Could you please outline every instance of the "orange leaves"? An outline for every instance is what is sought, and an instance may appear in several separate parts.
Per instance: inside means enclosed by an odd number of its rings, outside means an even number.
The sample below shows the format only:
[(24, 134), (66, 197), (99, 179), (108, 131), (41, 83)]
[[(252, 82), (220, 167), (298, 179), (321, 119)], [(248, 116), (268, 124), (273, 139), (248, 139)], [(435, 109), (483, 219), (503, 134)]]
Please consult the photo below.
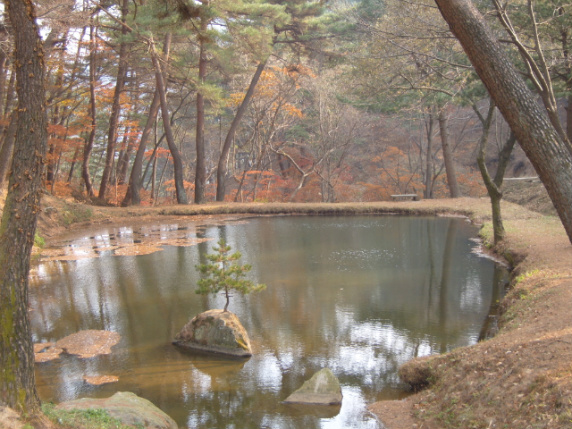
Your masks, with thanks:
[(377, 184), (365, 183), (360, 183), (365, 189), (362, 194), (362, 200), (366, 202), (380, 201), (384, 200), (388, 200), (391, 194), (392, 194), (391, 190), (387, 187), (382, 185)]
[(49, 166), (53, 166), (62, 158), (66, 161), (70, 162), (75, 161), (74, 156), (78, 151), (77, 149), (84, 143), (84, 139), (79, 136), (86, 129), (81, 123), (76, 125), (66, 126), (59, 124), (48, 124), (48, 142), (49, 150), (46, 156), (46, 161)]
[[(314, 75), (308, 67), (298, 64), (281, 68), (276, 66), (270, 67), (263, 71), (255, 92), (254, 99), (267, 106), (270, 110), (283, 112), (287, 116), (298, 118), (303, 118), (303, 111), (289, 101), (296, 90), (300, 87), (299, 80), (305, 77), (314, 77)], [(228, 101), (228, 106), (238, 106), (246, 96), (244, 92), (230, 94)]]
[(360, 183), (365, 189), (362, 197), (364, 201), (371, 201), (388, 200), (392, 194), (414, 193), (424, 188), (422, 176), (417, 168), (416, 163), (411, 160), (411, 155), (396, 146), (387, 146), (381, 155), (373, 157), (370, 164), (370, 168), (378, 174), (373, 183)]
[[(155, 157), (158, 158), (170, 159), (171, 161), (172, 163), (171, 155), (170, 151), (168, 149), (160, 147), (156, 149), (155, 153)], [(151, 158), (153, 154), (154, 150), (149, 150), (145, 151), (144, 155), (146, 159), (151, 159)]]
[(57, 124), (48, 124), (48, 132), (49, 134), (53, 134), (59, 136), (65, 136), (67, 133), (67, 129), (65, 126)]
[(287, 103), (283, 107), (284, 110), (287, 115), (294, 117), (301, 118), (304, 116), (301, 110), (295, 106)]
[(69, 183), (62, 181), (56, 181), (51, 187), (53, 195), (59, 196), (62, 197), (68, 197), (72, 195), (72, 189)]
[(461, 173), (457, 175), (457, 180), (463, 191), (463, 195), (474, 197), (481, 197), (487, 194), (486, 188), (485, 188), (481, 174), (477, 171), (470, 171), (465, 173)]
[[(175, 181), (174, 179), (170, 179), (172, 180), (165, 181), (164, 185), (167, 192), (176, 192)], [(183, 186), (186, 191), (193, 190), (194, 192), (195, 184), (187, 181), (183, 181)]]
[(227, 104), (230, 107), (234, 107), (240, 105), (244, 99), (245, 95), (245, 93), (231, 93), (229, 97)]
[(303, 76), (312, 77), (310, 78), (315, 78), (316, 76), (310, 68), (301, 64), (295, 64), (284, 67), (281, 71), (289, 76), (293, 79), (297, 79)]

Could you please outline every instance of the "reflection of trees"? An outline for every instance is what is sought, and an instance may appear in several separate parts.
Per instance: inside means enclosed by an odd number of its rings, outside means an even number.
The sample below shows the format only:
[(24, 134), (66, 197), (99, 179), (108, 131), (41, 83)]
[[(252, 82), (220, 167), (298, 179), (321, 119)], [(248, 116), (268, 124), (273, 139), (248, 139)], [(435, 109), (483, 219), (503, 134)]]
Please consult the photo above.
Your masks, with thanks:
[[(396, 368), (414, 356), (443, 352), (452, 347), (468, 343), (472, 335), (466, 333), (472, 328), (477, 335), (480, 321), (487, 310), (492, 290), (486, 287), (486, 273), (481, 275), (482, 287), (476, 300), (476, 310), (465, 312), (460, 306), (466, 286), (471, 282), (474, 269), (465, 256), (467, 249), (466, 237), (458, 237), (458, 232), (463, 226), (462, 220), (395, 219), (384, 233), (383, 240), (373, 244), (386, 250), (380, 255), (389, 255), (388, 260), (375, 260), (381, 274), (365, 266), (366, 275), (344, 276), (344, 272), (336, 271), (326, 286), (316, 284), (315, 264), (309, 255), (331, 254), (332, 231), (324, 235), (316, 234), (310, 238), (304, 234), (294, 237), (280, 233), (280, 225), (262, 225), (255, 239), (247, 239), (251, 255), (274, 255), (273, 260), (258, 258), (254, 266), (264, 266), (274, 274), (275, 281), (262, 277), (255, 280), (268, 282), (269, 287), (264, 293), (264, 306), (256, 305), (258, 297), (250, 301), (250, 308), (242, 310), (248, 325), (265, 327), (259, 334), (261, 342), (270, 350), (280, 350), (275, 356), (282, 370), (288, 370), (288, 363), (294, 361), (301, 367), (318, 368), (322, 366), (336, 367), (347, 383), (372, 386), (372, 391), (388, 385), (397, 385)], [(356, 231), (335, 231), (338, 241), (350, 245), (357, 241)], [(360, 293), (361, 284), (377, 283), (379, 287)], [(353, 365), (357, 360), (364, 361), (363, 365)], [(393, 265), (397, 265), (400, 269), (392, 273)], [(398, 251), (404, 248), (413, 249), (403, 253)], [(297, 253), (291, 249), (306, 249)], [(364, 238), (358, 237), (362, 247)], [(349, 351), (343, 348), (350, 343)]]
[(454, 259), (453, 250), (457, 223), (450, 220), (449, 219), (445, 244), (443, 253), (442, 262), (441, 278), (439, 290), (439, 309), (438, 313), (439, 323), (439, 328), (442, 333), (441, 336), (441, 343), (439, 351), (441, 353), (445, 353), (449, 345), (447, 336), (448, 330), (448, 305), (449, 307), (448, 293), (451, 274), (451, 264)]

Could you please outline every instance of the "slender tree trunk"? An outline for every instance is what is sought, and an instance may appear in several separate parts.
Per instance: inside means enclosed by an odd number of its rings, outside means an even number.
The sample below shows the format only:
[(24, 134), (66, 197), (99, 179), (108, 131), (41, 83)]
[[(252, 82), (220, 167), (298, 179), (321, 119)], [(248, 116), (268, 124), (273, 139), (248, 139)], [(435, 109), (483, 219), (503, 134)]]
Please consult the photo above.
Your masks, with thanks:
[[(52, 189), (56, 178), (56, 157), (58, 160), (61, 156), (61, 148), (55, 143), (50, 143), (50, 139), (57, 136), (53, 134), (48, 136), (48, 163), (46, 167), (46, 182), (52, 184)], [(66, 51), (65, 43), (63, 48), (58, 51), (58, 66), (55, 75), (55, 88), (62, 88), (64, 80), (64, 54)], [(52, 111), (51, 123), (61, 125), (65, 124), (65, 111), (59, 104), (55, 104)], [(64, 35), (65, 40), (67, 35)]]
[(127, 171), (129, 166), (129, 162), (133, 148), (133, 144), (134, 143), (130, 142), (129, 135), (132, 127), (127, 127), (125, 131), (124, 138), (122, 144), (122, 149), (121, 154), (118, 160), (117, 171), (117, 182), (119, 185), (123, 185), (126, 183)]
[(142, 187), (142, 183), (143, 179), (142, 174), (143, 160), (146, 149), (147, 142), (155, 124), (160, 106), (160, 99), (158, 90), (156, 88), (154, 95), (149, 111), (146, 124), (143, 130), (132, 168), (126, 194), (121, 206), (138, 205), (141, 203), (140, 191)]
[(239, 107), (228, 131), (222, 148), (218, 164), (217, 173), (217, 184), (216, 201), (224, 201), (226, 190), (227, 160), (234, 136), (241, 120), (248, 107), (248, 106), (253, 95), (257, 84), (266, 65), (267, 59), (259, 63), (259, 64), (251, 80), (250, 84), (243, 100)]
[(238, 202), (240, 197), (240, 201), (243, 202), (242, 195), (242, 188), (244, 184), (246, 176), (247, 170), (248, 169), (245, 169), (242, 174), (241, 179), (237, 188), (237, 190), (236, 194), (234, 198), (234, 202)]
[(39, 212), (43, 169), (47, 138), (47, 122), (45, 100), (43, 47), (35, 22), (35, 9), (31, 0), (11, 0), (5, 2), (11, 25), (14, 30), (14, 53), (17, 82), (18, 108), (15, 149), (8, 191), (0, 227), (0, 342), (0, 403), (15, 409), (24, 415), (37, 419), (41, 415), (40, 404), (35, 387), (34, 358), (31, 332), (28, 317), (28, 277), (31, 251), (34, 240), (37, 218)]
[[(128, 64), (127, 58), (128, 54), (128, 44), (123, 41), (120, 44), (117, 75), (114, 94), (109, 123), (107, 148), (105, 164), (98, 195), (101, 200), (105, 199), (110, 179), (111, 179), (114, 162), (117, 132), (121, 107), (120, 102), (120, 96), (124, 89)], [(122, 22), (125, 22), (128, 14), (128, 0), (122, 0)], [(122, 35), (125, 36), (128, 32), (126, 27), (122, 25)]]
[[(166, 96), (165, 84), (163, 76), (163, 72), (159, 60), (158, 55), (152, 45), (152, 59), (155, 69), (157, 88), (159, 96), (162, 114), (163, 124), (166, 136), (167, 142), (170, 152), (173, 158), (176, 194), (178, 204), (187, 204), (188, 200), (184, 186), (183, 165), (180, 153), (175, 143), (174, 137), (171, 126), (170, 118)], [(165, 44), (168, 45), (171, 39), (169, 34), (166, 38)]]
[[(502, 195), (501, 186), (497, 185), (489, 173), (486, 163), (486, 153), (488, 142), (488, 138), (495, 108), (495, 103), (491, 100), (488, 112), (486, 118), (481, 115), (476, 106), (473, 106), (473, 108), (480, 118), (482, 125), (482, 133), (479, 144), (477, 156), (477, 163), (479, 168), (491, 202), (492, 212), (492, 218), (494, 242), (496, 244), (503, 240), (505, 235), (505, 231), (502, 219), (501, 208), (501, 203)], [(499, 167), (498, 171), (501, 167), (499, 159)]]
[(79, 159), (81, 151), (81, 147), (82, 146), (78, 145), (75, 150), (68, 174), (67, 183), (71, 183), (73, 178), (75, 167), (78, 159)]
[(562, 140), (548, 119), (546, 113), (539, 107), (535, 98), (488, 27), (481, 15), (469, 0), (435, 0), (443, 16), (448, 23), (454, 35), (458, 38), (479, 76), (507, 122), (510, 126), (518, 141), (540, 177), (558, 213), (570, 241), (572, 242), (572, 149), (569, 142)]
[(426, 125), (427, 143), (426, 164), (425, 187), (424, 198), (429, 199), (433, 197), (433, 154), (432, 156), (433, 148), (433, 128), (434, 124), (433, 115), (430, 111), (428, 122)]
[[(206, 174), (206, 155), (204, 133), (205, 120), (204, 97), (202, 93), (203, 89), (199, 88), (196, 101), (197, 118), (196, 123), (196, 161), (195, 184), (195, 194), (194, 199), (195, 203), (200, 204), (205, 202)], [(199, 85), (203, 84), (206, 76), (206, 67), (207, 63), (206, 56), (206, 44), (207, 18), (201, 17), (200, 40), (199, 63), (198, 67), (199, 71), (198, 80), (199, 78)]]
[(443, 155), (447, 179), (451, 199), (452, 198), (458, 198), (462, 196), (458, 183), (454, 161), (452, 152), (449, 141), (448, 118), (446, 112), (442, 109), (439, 113), (438, 120), (439, 124)]
[(93, 198), (95, 194), (94, 189), (90, 175), (89, 168), (91, 155), (95, 141), (97, 124), (96, 119), (96, 95), (95, 91), (96, 77), (96, 44), (95, 25), (93, 21), (94, 17), (92, 15), (90, 26), (90, 43), (89, 66), (89, 73), (90, 77), (89, 88), (90, 97), (89, 108), (91, 127), (88, 139), (85, 144), (84, 148), (82, 164), (82, 177), (84, 181), (88, 198)]

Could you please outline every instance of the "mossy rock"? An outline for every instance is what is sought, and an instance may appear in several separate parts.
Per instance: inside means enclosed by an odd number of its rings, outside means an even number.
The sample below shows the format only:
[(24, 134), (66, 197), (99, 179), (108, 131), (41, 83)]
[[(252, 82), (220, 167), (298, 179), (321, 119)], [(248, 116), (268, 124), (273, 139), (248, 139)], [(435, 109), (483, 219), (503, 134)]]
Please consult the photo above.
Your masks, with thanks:
[(178, 426), (173, 419), (149, 401), (130, 392), (118, 392), (108, 398), (84, 398), (61, 403), (55, 409), (71, 411), (72, 410), (103, 410), (107, 412), (109, 416), (118, 420), (125, 425), (137, 428), (154, 429), (178, 429)]
[(174, 339), (173, 344), (182, 347), (199, 351), (213, 353), (228, 355), (236, 357), (248, 357), (252, 355), (252, 351), (248, 334), (236, 315), (230, 312), (221, 310), (209, 310), (196, 316), (184, 326)]

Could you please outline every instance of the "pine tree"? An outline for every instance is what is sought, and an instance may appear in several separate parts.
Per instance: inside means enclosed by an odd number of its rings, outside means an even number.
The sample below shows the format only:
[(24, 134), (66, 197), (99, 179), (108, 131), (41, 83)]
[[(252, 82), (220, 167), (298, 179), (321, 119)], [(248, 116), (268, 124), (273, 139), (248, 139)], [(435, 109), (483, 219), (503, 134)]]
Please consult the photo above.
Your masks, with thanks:
[(205, 255), (210, 263), (198, 265), (196, 268), (205, 277), (198, 281), (198, 287), (195, 293), (205, 295), (212, 294), (216, 294), (223, 290), (226, 300), (224, 310), (226, 313), (230, 299), (230, 293), (233, 289), (244, 295), (254, 292), (262, 291), (266, 288), (266, 284), (257, 284), (244, 278), (251, 269), (251, 264), (241, 265), (236, 263), (242, 256), (240, 252), (231, 253), (231, 246), (227, 245), (224, 240), (219, 240), (218, 247), (213, 247), (216, 253)]

